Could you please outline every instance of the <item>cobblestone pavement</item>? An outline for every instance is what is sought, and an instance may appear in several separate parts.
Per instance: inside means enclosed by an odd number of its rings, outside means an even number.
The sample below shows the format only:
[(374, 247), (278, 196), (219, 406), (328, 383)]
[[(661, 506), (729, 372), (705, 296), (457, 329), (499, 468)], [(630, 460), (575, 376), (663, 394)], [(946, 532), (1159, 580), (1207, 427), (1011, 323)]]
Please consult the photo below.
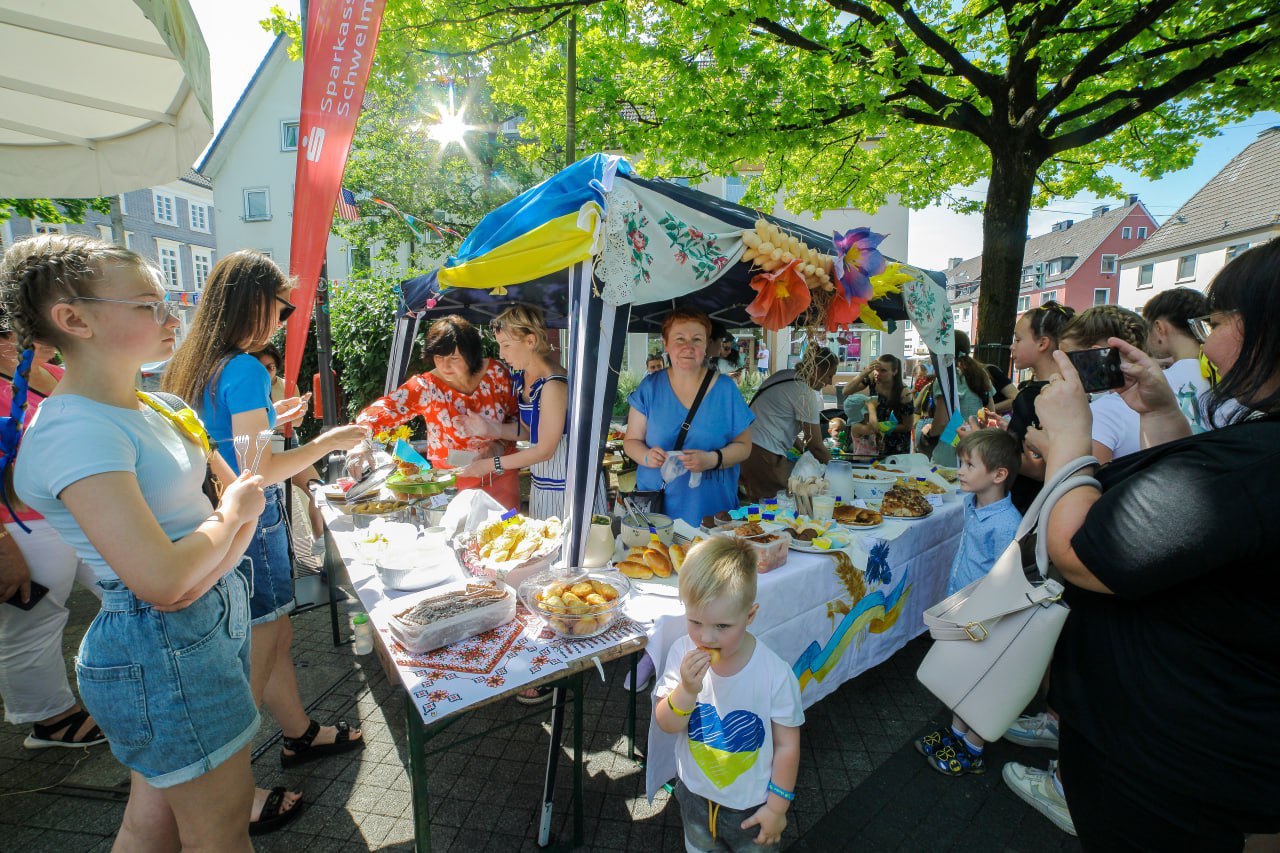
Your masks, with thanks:
[[(997, 744), (991, 747), (987, 776), (947, 779), (931, 772), (911, 749), (910, 739), (944, 716), (942, 707), (920, 687), (913, 675), (928, 642), (918, 639), (889, 661), (850, 682), (807, 712), (797, 796), (782, 846), (797, 850), (1077, 850), (1075, 842), (1017, 800), (1000, 781), (999, 766), (1012, 755), (1043, 763), (1049, 754)], [(255, 744), (254, 774), (259, 785), (285, 784), (303, 791), (307, 809), (288, 829), (254, 839), (258, 851), (325, 851), (412, 850), (413, 828), (406, 762), (403, 700), (372, 657), (356, 658), (349, 645), (333, 647), (327, 609), (295, 616), (295, 652), (303, 698), (322, 723), (345, 718), (363, 727), (368, 748), (285, 772), (279, 768), (278, 729), (266, 713)], [(0, 723), (0, 849), (60, 853), (109, 850), (123, 810), (128, 775), (106, 749), (26, 751), (20, 746), (26, 729)], [(430, 787), (434, 850), (536, 850), (537, 819), (549, 733), (549, 715), (505, 728), (431, 758)], [(651, 804), (644, 798), (644, 768), (627, 756), (624, 663), (606, 665), (607, 683), (588, 682), (584, 715), (586, 850), (683, 851), (679, 811), (664, 792)], [(525, 707), (507, 701), (481, 709), (431, 742), (433, 747), (454, 742), (527, 712)], [(570, 766), (566, 747), (560, 766), (554, 824), (557, 839), (570, 837)], [(68, 662), (94, 611), (96, 600), (77, 589), (66, 642)], [(642, 698), (638, 740), (642, 749), (647, 722)]]

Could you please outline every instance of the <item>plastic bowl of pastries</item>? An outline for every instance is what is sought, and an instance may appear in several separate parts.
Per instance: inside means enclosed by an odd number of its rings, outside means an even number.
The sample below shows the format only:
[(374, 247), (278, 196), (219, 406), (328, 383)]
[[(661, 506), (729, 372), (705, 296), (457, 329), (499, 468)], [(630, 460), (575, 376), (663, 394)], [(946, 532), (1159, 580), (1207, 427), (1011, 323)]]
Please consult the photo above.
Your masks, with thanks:
[(628, 579), (616, 571), (581, 571), (572, 573), (546, 572), (526, 579), (518, 589), (519, 598), (531, 612), (542, 620), (560, 637), (578, 639), (595, 636), (607, 630), (623, 610), (632, 589)]

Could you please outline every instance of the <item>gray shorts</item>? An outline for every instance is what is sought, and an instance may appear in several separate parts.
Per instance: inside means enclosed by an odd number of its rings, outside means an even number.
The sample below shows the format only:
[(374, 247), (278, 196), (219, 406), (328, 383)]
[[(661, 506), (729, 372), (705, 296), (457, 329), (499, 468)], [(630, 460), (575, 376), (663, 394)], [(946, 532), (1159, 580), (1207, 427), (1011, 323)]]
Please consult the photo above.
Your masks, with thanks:
[(679, 780), (675, 789), (675, 797), (681, 810), (686, 850), (690, 853), (699, 853), (751, 851), (755, 853), (775, 853), (780, 850), (780, 844), (760, 845), (755, 840), (760, 830), (754, 826), (746, 830), (741, 829), (741, 823), (751, 816), (759, 809), (759, 805), (743, 810), (736, 810), (721, 805), (715, 813), (714, 836), (711, 829), (713, 803), (690, 790)]

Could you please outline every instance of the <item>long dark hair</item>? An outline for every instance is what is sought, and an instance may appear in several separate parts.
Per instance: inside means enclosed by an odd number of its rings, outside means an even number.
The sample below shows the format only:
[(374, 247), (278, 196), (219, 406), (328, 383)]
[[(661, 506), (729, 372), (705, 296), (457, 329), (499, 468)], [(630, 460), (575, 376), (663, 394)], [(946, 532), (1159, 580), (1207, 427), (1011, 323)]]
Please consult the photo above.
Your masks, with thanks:
[[(1271, 413), (1280, 408), (1280, 388), (1264, 391), (1274, 380), (1280, 367), (1280, 333), (1274, 319), (1280, 316), (1280, 240), (1274, 240), (1240, 254), (1219, 272), (1208, 289), (1208, 308), (1210, 312), (1236, 312), (1240, 315), (1242, 334), (1240, 353), (1235, 362), (1211, 390), (1207, 406), (1209, 421), (1216, 424), (1217, 413), (1233, 399), (1249, 409)], [(1243, 420), (1249, 413), (1245, 409), (1234, 416), (1235, 421)]]
[(198, 409), (201, 405), (206, 388), (215, 380), (227, 356), (239, 353), (247, 342), (265, 337), (267, 331), (274, 326), (280, 305), (275, 299), (289, 288), (289, 279), (269, 257), (253, 250), (240, 250), (225, 256), (215, 264), (208, 277), (190, 332), (167, 366), (161, 388), (182, 398)]
[(990, 395), (992, 388), (990, 378), (984, 367), (971, 357), (971, 343), (967, 334), (958, 330), (954, 332), (954, 347), (957, 371), (963, 376), (968, 388), (973, 392), (984, 399)]
[(901, 360), (890, 354), (881, 354), (876, 361), (890, 364), (894, 370), (892, 382), (891, 400), (890, 407), (895, 410), (903, 406), (904, 384), (902, 378), (902, 369)]

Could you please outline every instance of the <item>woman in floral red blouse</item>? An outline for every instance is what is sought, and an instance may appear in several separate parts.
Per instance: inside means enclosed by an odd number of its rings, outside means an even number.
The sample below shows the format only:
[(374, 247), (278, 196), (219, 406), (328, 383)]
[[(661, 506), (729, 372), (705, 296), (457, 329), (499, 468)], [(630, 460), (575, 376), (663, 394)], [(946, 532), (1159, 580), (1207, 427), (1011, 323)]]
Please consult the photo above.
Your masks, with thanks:
[[(433, 370), (412, 377), (391, 394), (375, 401), (361, 412), (355, 422), (378, 432), (393, 429), (419, 415), (427, 425), (428, 459), (436, 467), (462, 467), (457, 461), (451, 466), (448, 459), (451, 450), (468, 452), (485, 457), (499, 456), (510, 451), (509, 443), (467, 434), (463, 426), (465, 415), (479, 415), (488, 421), (503, 423), (517, 418), (518, 410), (509, 370), (500, 360), (483, 358), (479, 331), (463, 317), (452, 315), (433, 322), (427, 333), (423, 354), (433, 363)], [(458, 478), (458, 489), (481, 488), (507, 508), (519, 508), (518, 471), (507, 471), (483, 478)], [(351, 463), (363, 464), (362, 454), (352, 454)]]

